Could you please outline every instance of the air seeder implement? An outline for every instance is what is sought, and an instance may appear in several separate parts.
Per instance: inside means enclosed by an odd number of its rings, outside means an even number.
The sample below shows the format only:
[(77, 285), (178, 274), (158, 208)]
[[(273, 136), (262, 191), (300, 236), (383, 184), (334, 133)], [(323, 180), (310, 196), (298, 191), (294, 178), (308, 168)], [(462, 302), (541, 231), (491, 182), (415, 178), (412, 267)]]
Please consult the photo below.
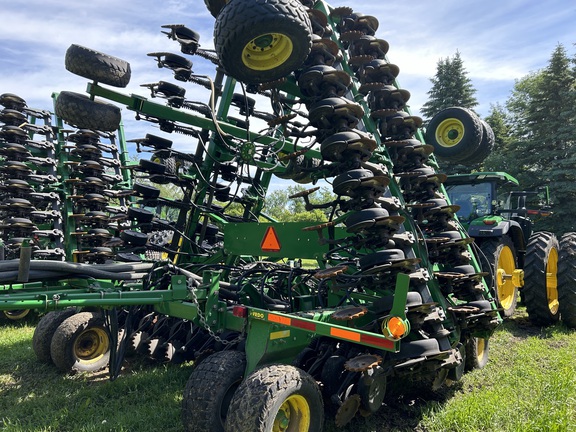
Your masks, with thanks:
[[(398, 86), (399, 67), (387, 61), (388, 43), (376, 36), (379, 20), (344, 7), (334, 8), (322, 1), (270, 0), (205, 1), (215, 19), (214, 50), (201, 48), (198, 34), (183, 25), (165, 25), (162, 31), (179, 46), (181, 53), (154, 52), (147, 55), (177, 80), (143, 84), (152, 93), (149, 98), (116, 90), (128, 86), (132, 72), (126, 61), (74, 44), (66, 51), (65, 68), (90, 80), (86, 95), (65, 91), (54, 94), (54, 114), (32, 109), (18, 95), (2, 94), (1, 173), (3, 259), (0, 263), (0, 310), (37, 310), (44, 313), (34, 335), (34, 349), (40, 361), (53, 362), (59, 369), (93, 371), (109, 365), (112, 377), (119, 373), (124, 355), (136, 352), (164, 362), (193, 364), (182, 407), (185, 428), (191, 431), (322, 430), (323, 412), (332, 412), (339, 427), (353, 420), (355, 414), (373, 414), (382, 406), (390, 380), (422, 381), (436, 388), (487, 362), (490, 335), (501, 319), (468, 236), (454, 215), (458, 208), (449, 202), (432, 150), (420, 132), (421, 119), (408, 112), (409, 92)], [(280, 223), (265, 214), (266, 195), (278, 178), (286, 184), (330, 185), (334, 199), (314, 205), (309, 198), (318, 186), (302, 191), (292, 198), (305, 201), (307, 210), (322, 209), (326, 216), (323, 222)], [(128, 138), (120, 119), (132, 116), (163, 132)], [(196, 75), (191, 58), (214, 67), (214, 75)], [(132, 162), (127, 147), (135, 146), (141, 159)]]

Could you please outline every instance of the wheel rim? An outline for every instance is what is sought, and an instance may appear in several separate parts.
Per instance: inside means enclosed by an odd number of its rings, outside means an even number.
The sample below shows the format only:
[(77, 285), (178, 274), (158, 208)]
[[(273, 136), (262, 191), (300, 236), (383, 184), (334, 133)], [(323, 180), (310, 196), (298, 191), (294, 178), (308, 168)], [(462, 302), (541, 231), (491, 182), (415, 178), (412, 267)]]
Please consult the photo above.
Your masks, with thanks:
[(483, 359), (486, 354), (486, 340), (483, 338), (476, 338), (476, 348), (477, 346), (476, 352), (478, 363), (482, 363)]
[(546, 285), (548, 305), (550, 311), (553, 315), (557, 314), (559, 306), (558, 293), (557, 273), (558, 257), (558, 252), (556, 248), (552, 248), (549, 254), (548, 260), (546, 266)]
[(20, 320), (24, 318), (30, 313), (30, 309), (26, 309), (22, 310), (8, 310), (4, 311), (4, 314), (7, 319), (15, 321)]
[(501, 306), (506, 310), (510, 309), (514, 302), (517, 290), (517, 287), (515, 286), (511, 277), (515, 269), (515, 265), (514, 254), (509, 246), (503, 246), (498, 257), (496, 276), (496, 287), (498, 299)]
[(88, 364), (99, 361), (109, 350), (109, 340), (108, 335), (103, 328), (91, 328), (83, 331), (74, 342), (74, 357), (80, 362)]
[(464, 133), (464, 126), (462, 122), (454, 118), (450, 118), (441, 122), (438, 126), (435, 133), (437, 142), (440, 146), (445, 147), (451, 147), (455, 146), (460, 143), (463, 137)]
[(282, 404), (274, 420), (272, 431), (275, 432), (308, 432), (310, 425), (310, 409), (308, 403), (304, 397), (300, 395), (291, 395)]
[(293, 52), (293, 45), (291, 39), (283, 34), (275, 33), (265, 33), (251, 40), (244, 48), (242, 54), (242, 60), (245, 66), (253, 70), (265, 71), (277, 67), (287, 61)]

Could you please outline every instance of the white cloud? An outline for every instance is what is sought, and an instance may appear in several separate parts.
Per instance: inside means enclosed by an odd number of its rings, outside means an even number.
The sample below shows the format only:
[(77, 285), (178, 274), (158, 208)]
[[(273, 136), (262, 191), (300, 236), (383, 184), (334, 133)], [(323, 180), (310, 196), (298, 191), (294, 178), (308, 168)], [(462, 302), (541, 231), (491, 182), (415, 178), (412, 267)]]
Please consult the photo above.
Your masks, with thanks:
[[(478, 91), (477, 96), (481, 104), (480, 112), (485, 113), (490, 103), (505, 101), (516, 79), (545, 66), (554, 47), (560, 42), (569, 48), (576, 39), (576, 30), (573, 24), (576, 17), (576, 8), (562, 0), (535, 2), (528, 0), (486, 1), (478, 2), (413, 0), (409, 3), (397, 0), (382, 1), (370, 0), (345, 1), (335, 0), (329, 3), (333, 6), (352, 6), (355, 11), (376, 16), (380, 24), (376, 35), (390, 42), (389, 60), (400, 67), (399, 83), (412, 93), (410, 103), (416, 114), (427, 98), (427, 93), (439, 59), (460, 51), (469, 75)], [(171, 79), (170, 71), (158, 69), (147, 53), (157, 51), (179, 52), (179, 46), (160, 32), (162, 24), (184, 24), (200, 33), (202, 48), (212, 48), (213, 19), (201, 1), (169, 0), (165, 2), (146, 0), (71, 2), (67, 0), (30, 0), (24, 8), (12, 1), (2, 6), (3, 24), (0, 28), (0, 91), (19, 94), (33, 106), (47, 108), (51, 107), (50, 96), (53, 91), (68, 90), (83, 92), (87, 81), (64, 70), (64, 53), (71, 43), (79, 44), (128, 60), (132, 67), (132, 84), (123, 91), (149, 96), (139, 84)], [(214, 75), (214, 66), (205, 61), (193, 58), (195, 72)], [(199, 99), (206, 93), (196, 94), (194, 86), (183, 84), (188, 90), (188, 96)], [(141, 122), (131, 128), (142, 129)]]

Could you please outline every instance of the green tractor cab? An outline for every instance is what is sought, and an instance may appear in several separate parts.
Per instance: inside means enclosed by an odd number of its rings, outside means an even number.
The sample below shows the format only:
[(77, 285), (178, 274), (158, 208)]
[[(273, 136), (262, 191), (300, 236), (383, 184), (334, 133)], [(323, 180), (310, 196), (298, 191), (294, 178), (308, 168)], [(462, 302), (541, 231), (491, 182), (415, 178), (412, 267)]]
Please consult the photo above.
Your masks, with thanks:
[(536, 191), (518, 191), (519, 182), (512, 176), (503, 172), (476, 172), (478, 173), (450, 175), (444, 184), (451, 202), (460, 206), (457, 214), (460, 222), (478, 247), (480, 260), (488, 274), (487, 280), (494, 290), (504, 316), (510, 317), (516, 309), (518, 289), (524, 287), (523, 296), (531, 320), (541, 324), (548, 324), (558, 319), (557, 267), (558, 259), (558, 243), (554, 234), (546, 232), (534, 232), (533, 227), (535, 221), (550, 214), (550, 201), (547, 188), (541, 188)]

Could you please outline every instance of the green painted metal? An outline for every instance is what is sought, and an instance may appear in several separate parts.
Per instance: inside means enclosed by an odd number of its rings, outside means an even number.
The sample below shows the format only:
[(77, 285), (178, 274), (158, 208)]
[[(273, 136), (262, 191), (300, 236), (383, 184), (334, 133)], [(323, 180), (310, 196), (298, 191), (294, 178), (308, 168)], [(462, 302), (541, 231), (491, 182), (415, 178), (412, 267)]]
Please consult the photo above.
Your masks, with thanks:
[[(224, 226), (224, 252), (233, 255), (241, 255), (262, 256), (274, 258), (286, 258), (293, 259), (297, 258), (322, 260), (324, 254), (329, 251), (329, 245), (319, 242), (319, 236), (317, 231), (304, 231), (303, 229), (314, 225), (310, 222), (277, 223), (264, 222), (260, 223), (232, 223)], [(279, 242), (280, 249), (276, 251), (263, 249), (263, 244), (268, 228), (272, 228)], [(346, 236), (345, 229), (335, 226), (333, 237), (338, 239)]]

